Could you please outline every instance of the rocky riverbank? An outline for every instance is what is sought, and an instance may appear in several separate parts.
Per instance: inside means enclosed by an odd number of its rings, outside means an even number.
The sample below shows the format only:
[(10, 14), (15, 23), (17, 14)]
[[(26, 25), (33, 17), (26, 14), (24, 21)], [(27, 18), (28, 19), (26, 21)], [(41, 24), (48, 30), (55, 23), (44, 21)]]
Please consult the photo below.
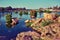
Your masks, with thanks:
[(39, 40), (40, 38), (40, 34), (36, 33), (38, 32), (33, 31), (29, 31), (27, 32), (23, 32), (18, 34), (16, 38), (16, 40)]
[(30, 32), (32, 31), (27, 32), (23, 32), (17, 35), (16, 40), (60, 40), (60, 16), (56, 14), (50, 14), (46, 13), (43, 18), (34, 19), (28, 20), (25, 21), (27, 27), (31, 27), (34, 31)]
[(36, 29), (32, 28), (36, 31), (31, 31), (19, 33), (16, 38), (16, 40), (41, 40), (39, 39), (44, 40), (60, 40), (60, 23), (54, 23), (56, 24), (51, 24), (51, 25), (40, 28), (37, 29), (35, 28)]

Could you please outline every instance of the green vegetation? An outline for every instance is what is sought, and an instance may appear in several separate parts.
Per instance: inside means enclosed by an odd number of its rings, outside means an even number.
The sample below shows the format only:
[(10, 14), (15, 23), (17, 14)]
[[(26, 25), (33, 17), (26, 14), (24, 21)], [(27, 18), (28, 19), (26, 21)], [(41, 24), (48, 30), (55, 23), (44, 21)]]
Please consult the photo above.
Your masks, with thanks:
[(24, 11), (24, 14), (27, 15), (28, 15), (28, 11)]
[(23, 12), (21, 10), (19, 14), (21, 17), (23, 14)]
[(39, 26), (32, 26), (32, 27), (37, 29), (37, 30), (41, 27)]
[(46, 10), (43, 12), (50, 13), (52, 12), (48, 10)]
[(6, 9), (2, 8), (2, 12), (4, 12), (4, 10)]
[(31, 26), (32, 22), (28, 22), (30, 23), (26, 23), (27, 28), (28, 27)]
[(39, 8), (38, 12), (40, 13), (43, 12), (43, 8)]
[(14, 13), (17, 14), (19, 12), (17, 11)]
[(6, 16), (6, 20), (7, 26), (11, 27), (12, 19), (12, 18), (11, 14), (7, 14)]
[(33, 10), (30, 11), (30, 16), (38, 17), (37, 16), (37, 11)]
[(58, 13), (55, 14), (57, 18), (58, 16), (59, 18), (60, 14), (56, 14)]
[(52, 23), (54, 23), (50, 20), (46, 20), (41, 22), (41, 26), (46, 26)]

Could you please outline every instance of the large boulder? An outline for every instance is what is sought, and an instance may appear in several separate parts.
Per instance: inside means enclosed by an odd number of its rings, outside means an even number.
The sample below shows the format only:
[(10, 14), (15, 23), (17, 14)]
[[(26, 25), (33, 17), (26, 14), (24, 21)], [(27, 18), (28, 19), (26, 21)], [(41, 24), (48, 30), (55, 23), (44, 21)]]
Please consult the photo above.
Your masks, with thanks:
[(57, 15), (54, 13), (44, 13), (44, 19), (48, 19), (53, 20), (57, 18)]
[(12, 18), (12, 22), (11, 25), (13, 26), (17, 24), (18, 23), (18, 19), (16, 18)]

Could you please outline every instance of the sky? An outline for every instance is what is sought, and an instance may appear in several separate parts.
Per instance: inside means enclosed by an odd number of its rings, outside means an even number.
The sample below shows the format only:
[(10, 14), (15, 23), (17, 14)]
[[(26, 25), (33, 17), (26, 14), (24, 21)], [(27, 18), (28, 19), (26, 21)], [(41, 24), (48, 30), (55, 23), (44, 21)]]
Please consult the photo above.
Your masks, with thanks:
[(24, 7), (28, 9), (34, 9), (43, 8), (52, 7), (57, 5), (60, 6), (60, 0), (0, 0), (0, 7), (6, 7), (10, 6), (14, 8), (24, 8)]

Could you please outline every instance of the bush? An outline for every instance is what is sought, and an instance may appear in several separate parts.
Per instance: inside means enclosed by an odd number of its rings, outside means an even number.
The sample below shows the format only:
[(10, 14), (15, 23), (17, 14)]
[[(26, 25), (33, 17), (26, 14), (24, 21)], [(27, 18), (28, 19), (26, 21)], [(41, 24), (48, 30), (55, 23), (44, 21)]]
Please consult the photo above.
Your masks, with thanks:
[(52, 12), (48, 10), (46, 10), (43, 12), (50, 13)]
[(5, 26), (11, 27), (12, 19), (12, 18), (11, 14), (7, 14), (6, 17), (6, 21), (7, 25)]
[(21, 17), (23, 14), (23, 12), (21, 10), (19, 14)]
[(28, 27), (31, 26), (32, 22), (28, 22), (30, 23), (26, 23), (27, 28)]
[(54, 23), (50, 20), (46, 20), (41, 22), (41, 26), (46, 26), (52, 23)]
[(24, 14), (27, 15), (28, 15), (28, 11), (25, 11)]
[(35, 10), (31, 10), (30, 12), (30, 16), (38, 17), (37, 16), (37, 11)]
[(6, 17), (6, 22), (8, 23), (12, 23), (12, 18), (11, 14), (7, 14)]

